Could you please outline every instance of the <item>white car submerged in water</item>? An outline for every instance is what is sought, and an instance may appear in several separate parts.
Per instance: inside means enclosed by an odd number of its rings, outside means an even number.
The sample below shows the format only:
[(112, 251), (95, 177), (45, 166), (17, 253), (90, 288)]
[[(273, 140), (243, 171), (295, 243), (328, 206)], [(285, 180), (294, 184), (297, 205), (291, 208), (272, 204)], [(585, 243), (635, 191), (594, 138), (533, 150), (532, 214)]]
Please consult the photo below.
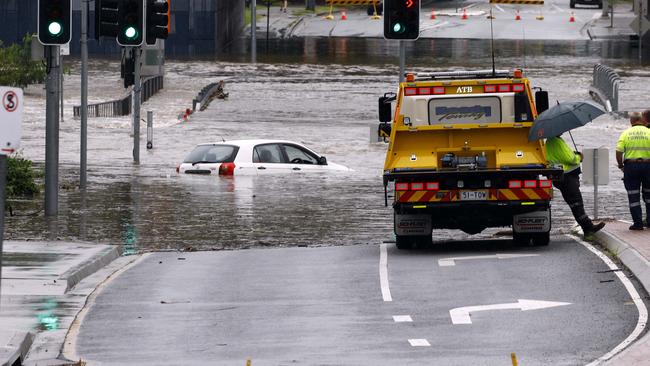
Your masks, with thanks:
[(349, 171), (350, 169), (342, 165), (328, 162), (326, 158), (320, 155), (301, 144), (296, 142), (279, 140), (233, 140), (221, 142), (201, 144), (197, 145), (177, 168), (177, 173), (188, 174), (248, 175), (259, 175), (263, 174), (340, 171)]

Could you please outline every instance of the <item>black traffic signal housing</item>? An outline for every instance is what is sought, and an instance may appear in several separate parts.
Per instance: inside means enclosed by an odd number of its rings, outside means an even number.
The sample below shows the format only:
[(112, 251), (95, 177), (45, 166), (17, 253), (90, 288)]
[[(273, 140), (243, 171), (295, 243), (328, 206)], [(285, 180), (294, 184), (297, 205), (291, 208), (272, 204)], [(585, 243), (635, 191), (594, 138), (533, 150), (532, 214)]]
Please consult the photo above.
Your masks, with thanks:
[(128, 49), (124, 49), (121, 65), (121, 76), (124, 82), (124, 88), (127, 88), (135, 83), (135, 58), (132, 50)]
[(168, 35), (169, 18), (168, 14), (169, 10), (169, 0), (147, 0), (146, 7), (146, 44), (151, 45), (155, 44), (157, 39), (167, 39)]
[(102, 37), (108, 37), (113, 38), (117, 37), (119, 28), (118, 25), (118, 16), (120, 0), (95, 0), (95, 39), (99, 40)]
[(117, 43), (122, 46), (138, 46), (142, 45), (144, 37), (144, 0), (121, 0), (119, 5), (118, 14), (118, 26)]
[(409, 40), (415, 40), (419, 38), (420, 6), (420, 0), (384, 0), (384, 36), (386, 39)]
[(37, 28), (39, 42), (44, 45), (62, 45), (70, 42), (71, 38), (71, 17), (72, 15), (71, 0), (38, 0), (38, 17)]

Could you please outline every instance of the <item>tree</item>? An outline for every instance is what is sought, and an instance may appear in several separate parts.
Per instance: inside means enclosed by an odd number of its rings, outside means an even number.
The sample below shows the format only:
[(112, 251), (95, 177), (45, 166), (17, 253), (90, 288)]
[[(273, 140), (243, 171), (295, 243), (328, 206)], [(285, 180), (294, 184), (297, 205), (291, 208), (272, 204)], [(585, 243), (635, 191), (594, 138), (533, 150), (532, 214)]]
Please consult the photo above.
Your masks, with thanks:
[(45, 80), (46, 74), (44, 64), (40, 61), (31, 61), (31, 49), (32, 35), (28, 34), (24, 37), (22, 45), (16, 44), (7, 47), (3, 47), (2, 41), (0, 41), (0, 85), (18, 87), (23, 88), (31, 84), (41, 83)]

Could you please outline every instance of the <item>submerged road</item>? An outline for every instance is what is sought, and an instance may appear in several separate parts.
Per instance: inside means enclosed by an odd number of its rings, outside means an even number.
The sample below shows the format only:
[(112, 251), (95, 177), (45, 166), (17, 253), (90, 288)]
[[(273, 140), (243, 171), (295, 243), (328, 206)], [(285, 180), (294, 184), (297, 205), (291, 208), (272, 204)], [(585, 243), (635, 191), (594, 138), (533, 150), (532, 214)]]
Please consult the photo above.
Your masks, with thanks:
[(425, 251), (399, 251), (391, 244), (314, 248), (293, 248), (184, 253), (152, 253), (105, 285), (91, 301), (79, 331), (67, 341), (77, 345), (70, 357), (107, 365), (244, 365), (248, 358), (256, 365), (508, 365), (513, 351), (522, 365), (584, 365), (612, 351), (634, 333), (639, 312), (620, 275), (587, 247), (569, 237), (558, 236), (546, 247), (514, 247), (509, 240), (444, 243)]

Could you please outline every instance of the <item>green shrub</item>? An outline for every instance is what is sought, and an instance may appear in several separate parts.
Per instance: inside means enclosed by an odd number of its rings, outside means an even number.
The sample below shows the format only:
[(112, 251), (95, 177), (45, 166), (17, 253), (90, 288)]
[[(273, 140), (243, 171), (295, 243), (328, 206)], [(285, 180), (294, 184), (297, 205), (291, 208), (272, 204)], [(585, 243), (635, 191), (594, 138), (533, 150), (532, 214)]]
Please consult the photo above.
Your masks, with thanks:
[(7, 159), (7, 181), (6, 198), (12, 198), (22, 196), (27, 196), (31, 197), (41, 192), (35, 181), (38, 175), (34, 168), (31, 161), (20, 156), (16, 155)]

